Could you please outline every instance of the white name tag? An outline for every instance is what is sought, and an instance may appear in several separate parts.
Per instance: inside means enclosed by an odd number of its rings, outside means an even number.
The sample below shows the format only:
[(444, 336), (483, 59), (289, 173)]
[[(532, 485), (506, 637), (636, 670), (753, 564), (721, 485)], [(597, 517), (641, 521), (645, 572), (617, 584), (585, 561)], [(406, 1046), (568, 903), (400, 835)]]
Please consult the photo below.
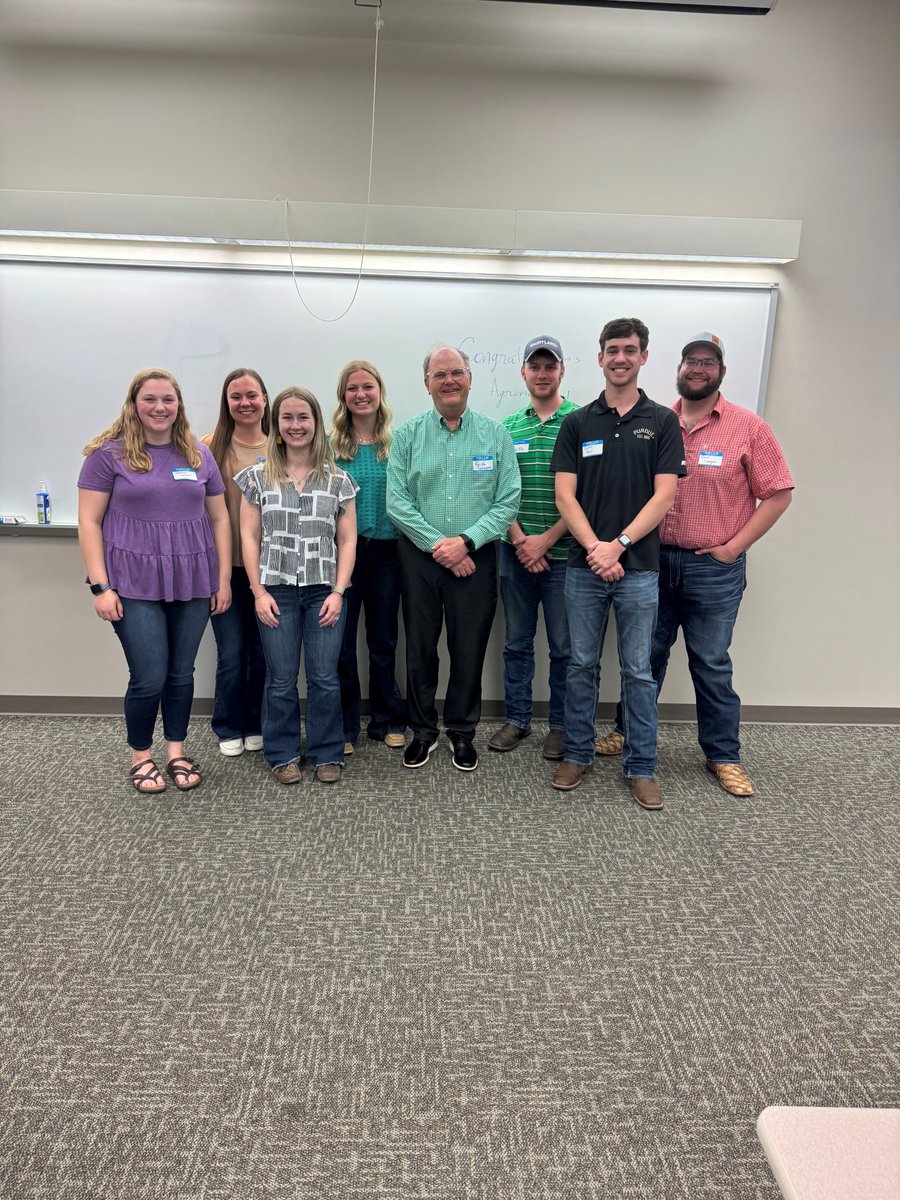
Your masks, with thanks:
[(472, 470), (478, 472), (489, 472), (493, 470), (494, 464), (494, 460), (492, 455), (484, 455), (480, 456), (473, 456), (472, 461)]
[(698, 466), (705, 467), (721, 467), (723, 460), (723, 452), (719, 451), (709, 451), (705, 450), (698, 453)]
[(582, 443), (582, 457), (585, 458), (603, 455), (603, 439)]
[(173, 468), (172, 471), (173, 478), (176, 480), (184, 480), (197, 481), (197, 474), (193, 469), (187, 468)]
[(518, 440), (514, 442), (514, 447), (516, 454), (523, 454), (529, 452), (529, 440), (524, 440), (518, 441)]

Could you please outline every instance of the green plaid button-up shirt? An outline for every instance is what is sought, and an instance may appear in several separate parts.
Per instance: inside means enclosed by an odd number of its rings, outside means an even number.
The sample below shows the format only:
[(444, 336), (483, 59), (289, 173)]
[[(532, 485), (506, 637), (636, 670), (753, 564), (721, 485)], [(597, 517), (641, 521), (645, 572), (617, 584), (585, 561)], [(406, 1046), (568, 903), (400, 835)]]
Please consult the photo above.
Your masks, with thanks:
[(466, 407), (455, 430), (451, 430), (433, 406), (404, 423), (394, 434), (389, 458), (387, 484), (387, 512), (393, 523), (421, 550), (429, 554), (436, 542), (447, 536), (468, 535), (477, 548), (501, 538), (517, 515), (521, 490), (520, 475), (512, 442), (502, 424)]

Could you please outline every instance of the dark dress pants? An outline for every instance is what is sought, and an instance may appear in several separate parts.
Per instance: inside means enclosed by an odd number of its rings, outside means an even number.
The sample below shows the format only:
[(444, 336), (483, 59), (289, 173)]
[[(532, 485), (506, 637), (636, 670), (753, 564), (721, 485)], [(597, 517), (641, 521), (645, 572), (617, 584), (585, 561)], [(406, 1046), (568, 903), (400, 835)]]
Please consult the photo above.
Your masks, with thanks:
[(438, 641), (444, 624), (451, 665), (443, 714), (446, 731), (473, 737), (481, 712), (481, 687), (482, 671), (497, 602), (497, 560), (495, 543), (489, 543), (471, 555), (476, 567), (474, 574), (460, 579), (401, 535), (399, 547), (402, 603), (406, 638), (408, 721), (415, 737), (431, 740), (438, 734), (436, 699), (439, 672)]

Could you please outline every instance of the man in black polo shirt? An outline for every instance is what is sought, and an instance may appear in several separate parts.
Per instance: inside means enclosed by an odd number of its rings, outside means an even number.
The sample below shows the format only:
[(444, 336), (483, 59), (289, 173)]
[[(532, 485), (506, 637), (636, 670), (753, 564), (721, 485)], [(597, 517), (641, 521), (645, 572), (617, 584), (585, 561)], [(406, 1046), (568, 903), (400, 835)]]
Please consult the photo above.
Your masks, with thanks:
[(635, 317), (609, 321), (601, 331), (599, 362), (607, 384), (597, 401), (565, 417), (550, 465), (556, 476), (556, 505), (577, 543), (569, 556), (565, 592), (571, 647), (566, 696), (564, 757), (553, 776), (553, 786), (562, 791), (577, 788), (595, 753), (594, 715), (601, 655), (610, 607), (615, 610), (625, 731), (623, 766), (626, 781), (636, 802), (646, 809), (662, 808), (661, 791), (655, 779), (657, 718), (656, 687), (650, 668), (650, 649), (658, 602), (659, 540), (657, 526), (673, 503), (678, 476), (686, 474), (681, 430), (674, 412), (651, 401), (637, 385), (639, 370), (648, 357), (648, 328)]

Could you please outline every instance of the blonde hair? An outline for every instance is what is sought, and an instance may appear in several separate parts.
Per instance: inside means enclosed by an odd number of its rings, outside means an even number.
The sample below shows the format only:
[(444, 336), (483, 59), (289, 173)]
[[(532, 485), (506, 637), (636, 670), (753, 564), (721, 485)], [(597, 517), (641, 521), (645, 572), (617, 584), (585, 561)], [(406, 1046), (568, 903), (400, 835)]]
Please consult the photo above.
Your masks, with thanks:
[(176, 379), (171, 373), (159, 368), (150, 368), (139, 372), (131, 382), (121, 412), (113, 424), (90, 441), (83, 449), (83, 454), (88, 455), (111, 441), (121, 441), (121, 458), (131, 471), (140, 473), (149, 472), (153, 465), (151, 457), (146, 448), (144, 429), (137, 414), (136, 401), (140, 389), (150, 380), (158, 379), (166, 382), (174, 389), (178, 402), (178, 410), (172, 429), (172, 444), (194, 471), (201, 465), (201, 457), (196, 439), (192, 433), (186, 416), (181, 389)]
[(358, 444), (353, 434), (352, 419), (346, 404), (345, 396), (348, 379), (355, 371), (363, 371), (372, 376), (378, 385), (380, 397), (374, 432), (377, 460), (386, 461), (388, 457), (392, 438), (391, 429), (392, 412), (387, 402), (385, 385), (379, 371), (372, 363), (365, 360), (353, 360), (344, 366), (340, 374), (337, 386), (337, 406), (332, 417), (330, 439), (335, 458), (351, 462), (357, 454)]
[(325, 436), (322, 414), (318, 401), (312, 392), (305, 388), (293, 386), (281, 391), (276, 397), (272, 407), (271, 424), (268, 436), (267, 455), (263, 470), (264, 481), (272, 487), (289, 481), (286, 466), (286, 450), (279, 433), (279, 418), (281, 406), (287, 399), (296, 398), (308, 404), (315, 423), (315, 430), (310, 449), (310, 456), (312, 464), (311, 476), (323, 479), (328, 472), (335, 469), (333, 455)]

